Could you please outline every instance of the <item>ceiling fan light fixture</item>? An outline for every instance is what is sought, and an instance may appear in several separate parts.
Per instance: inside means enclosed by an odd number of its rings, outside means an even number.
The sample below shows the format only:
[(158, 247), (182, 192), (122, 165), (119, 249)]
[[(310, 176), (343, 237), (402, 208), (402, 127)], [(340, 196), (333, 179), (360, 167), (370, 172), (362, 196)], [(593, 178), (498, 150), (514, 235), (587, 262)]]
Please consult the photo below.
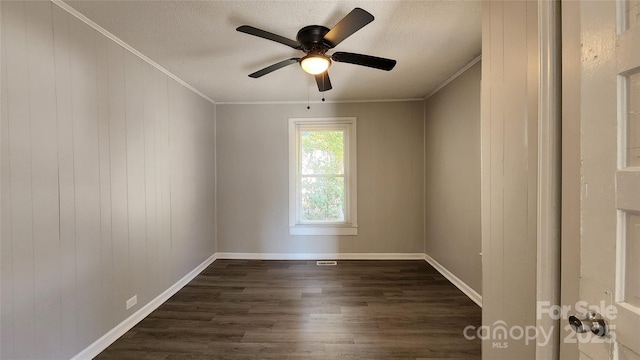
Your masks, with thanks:
[(319, 54), (310, 54), (300, 59), (300, 65), (304, 71), (312, 75), (316, 75), (320, 74), (324, 72), (329, 68), (331, 64), (331, 60), (326, 56)]

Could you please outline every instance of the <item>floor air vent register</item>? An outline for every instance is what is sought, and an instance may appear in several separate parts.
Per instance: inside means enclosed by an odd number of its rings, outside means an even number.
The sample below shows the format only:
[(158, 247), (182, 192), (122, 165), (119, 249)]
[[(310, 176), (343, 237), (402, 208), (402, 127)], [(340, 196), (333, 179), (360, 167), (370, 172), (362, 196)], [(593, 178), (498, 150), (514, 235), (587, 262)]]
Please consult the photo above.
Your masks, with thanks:
[(331, 261), (326, 260), (322, 261), (317, 261), (316, 264), (318, 266), (335, 266), (337, 265), (337, 261)]

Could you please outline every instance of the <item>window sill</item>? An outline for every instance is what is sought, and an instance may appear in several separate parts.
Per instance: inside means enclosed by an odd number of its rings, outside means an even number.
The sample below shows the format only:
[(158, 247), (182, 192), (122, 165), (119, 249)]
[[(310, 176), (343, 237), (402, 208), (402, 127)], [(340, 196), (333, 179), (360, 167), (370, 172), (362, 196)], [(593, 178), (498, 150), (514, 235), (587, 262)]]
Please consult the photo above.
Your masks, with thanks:
[(358, 230), (357, 226), (353, 226), (347, 225), (343, 226), (311, 225), (297, 225), (290, 227), (290, 235), (299, 236), (309, 235), (332, 236), (353, 236), (357, 235)]

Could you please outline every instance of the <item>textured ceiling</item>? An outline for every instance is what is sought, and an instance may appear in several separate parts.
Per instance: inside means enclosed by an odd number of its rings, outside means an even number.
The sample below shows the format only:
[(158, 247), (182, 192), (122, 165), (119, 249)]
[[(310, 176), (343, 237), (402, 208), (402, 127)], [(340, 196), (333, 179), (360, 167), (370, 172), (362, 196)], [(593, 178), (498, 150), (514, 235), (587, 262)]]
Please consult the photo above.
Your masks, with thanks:
[(319, 100), (322, 96), (318, 91), (313, 77), (304, 73), (296, 63), (257, 79), (249, 78), (248, 74), (279, 61), (292, 57), (300, 57), (303, 53), (281, 44), (234, 31), (238, 26), (247, 24), (294, 40), (299, 29), (307, 25), (322, 25), (331, 28), (355, 7), (361, 7), (373, 15), (375, 20), (338, 45), (333, 51), (345, 51), (396, 59), (398, 64), (390, 72), (344, 63), (334, 63), (329, 71), (333, 89), (324, 93), (327, 100), (364, 100), (422, 98), (481, 53), (481, 21), (479, 1), (161, 1), (95, 1), (81, 0), (66, 3), (217, 102), (254, 102)]

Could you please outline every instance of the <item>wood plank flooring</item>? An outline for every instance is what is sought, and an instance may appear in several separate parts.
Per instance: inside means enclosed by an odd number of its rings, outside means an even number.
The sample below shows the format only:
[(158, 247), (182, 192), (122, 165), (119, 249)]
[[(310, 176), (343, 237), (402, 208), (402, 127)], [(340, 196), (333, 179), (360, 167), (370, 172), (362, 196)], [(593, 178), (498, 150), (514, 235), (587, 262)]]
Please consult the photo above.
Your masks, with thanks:
[(463, 330), (467, 325), (481, 326), (481, 309), (424, 261), (338, 261), (338, 266), (317, 266), (314, 261), (265, 261), (217, 260), (190, 283), (99, 355), (97, 359), (378, 359), (480, 359), (480, 340), (468, 341), (463, 336)]

